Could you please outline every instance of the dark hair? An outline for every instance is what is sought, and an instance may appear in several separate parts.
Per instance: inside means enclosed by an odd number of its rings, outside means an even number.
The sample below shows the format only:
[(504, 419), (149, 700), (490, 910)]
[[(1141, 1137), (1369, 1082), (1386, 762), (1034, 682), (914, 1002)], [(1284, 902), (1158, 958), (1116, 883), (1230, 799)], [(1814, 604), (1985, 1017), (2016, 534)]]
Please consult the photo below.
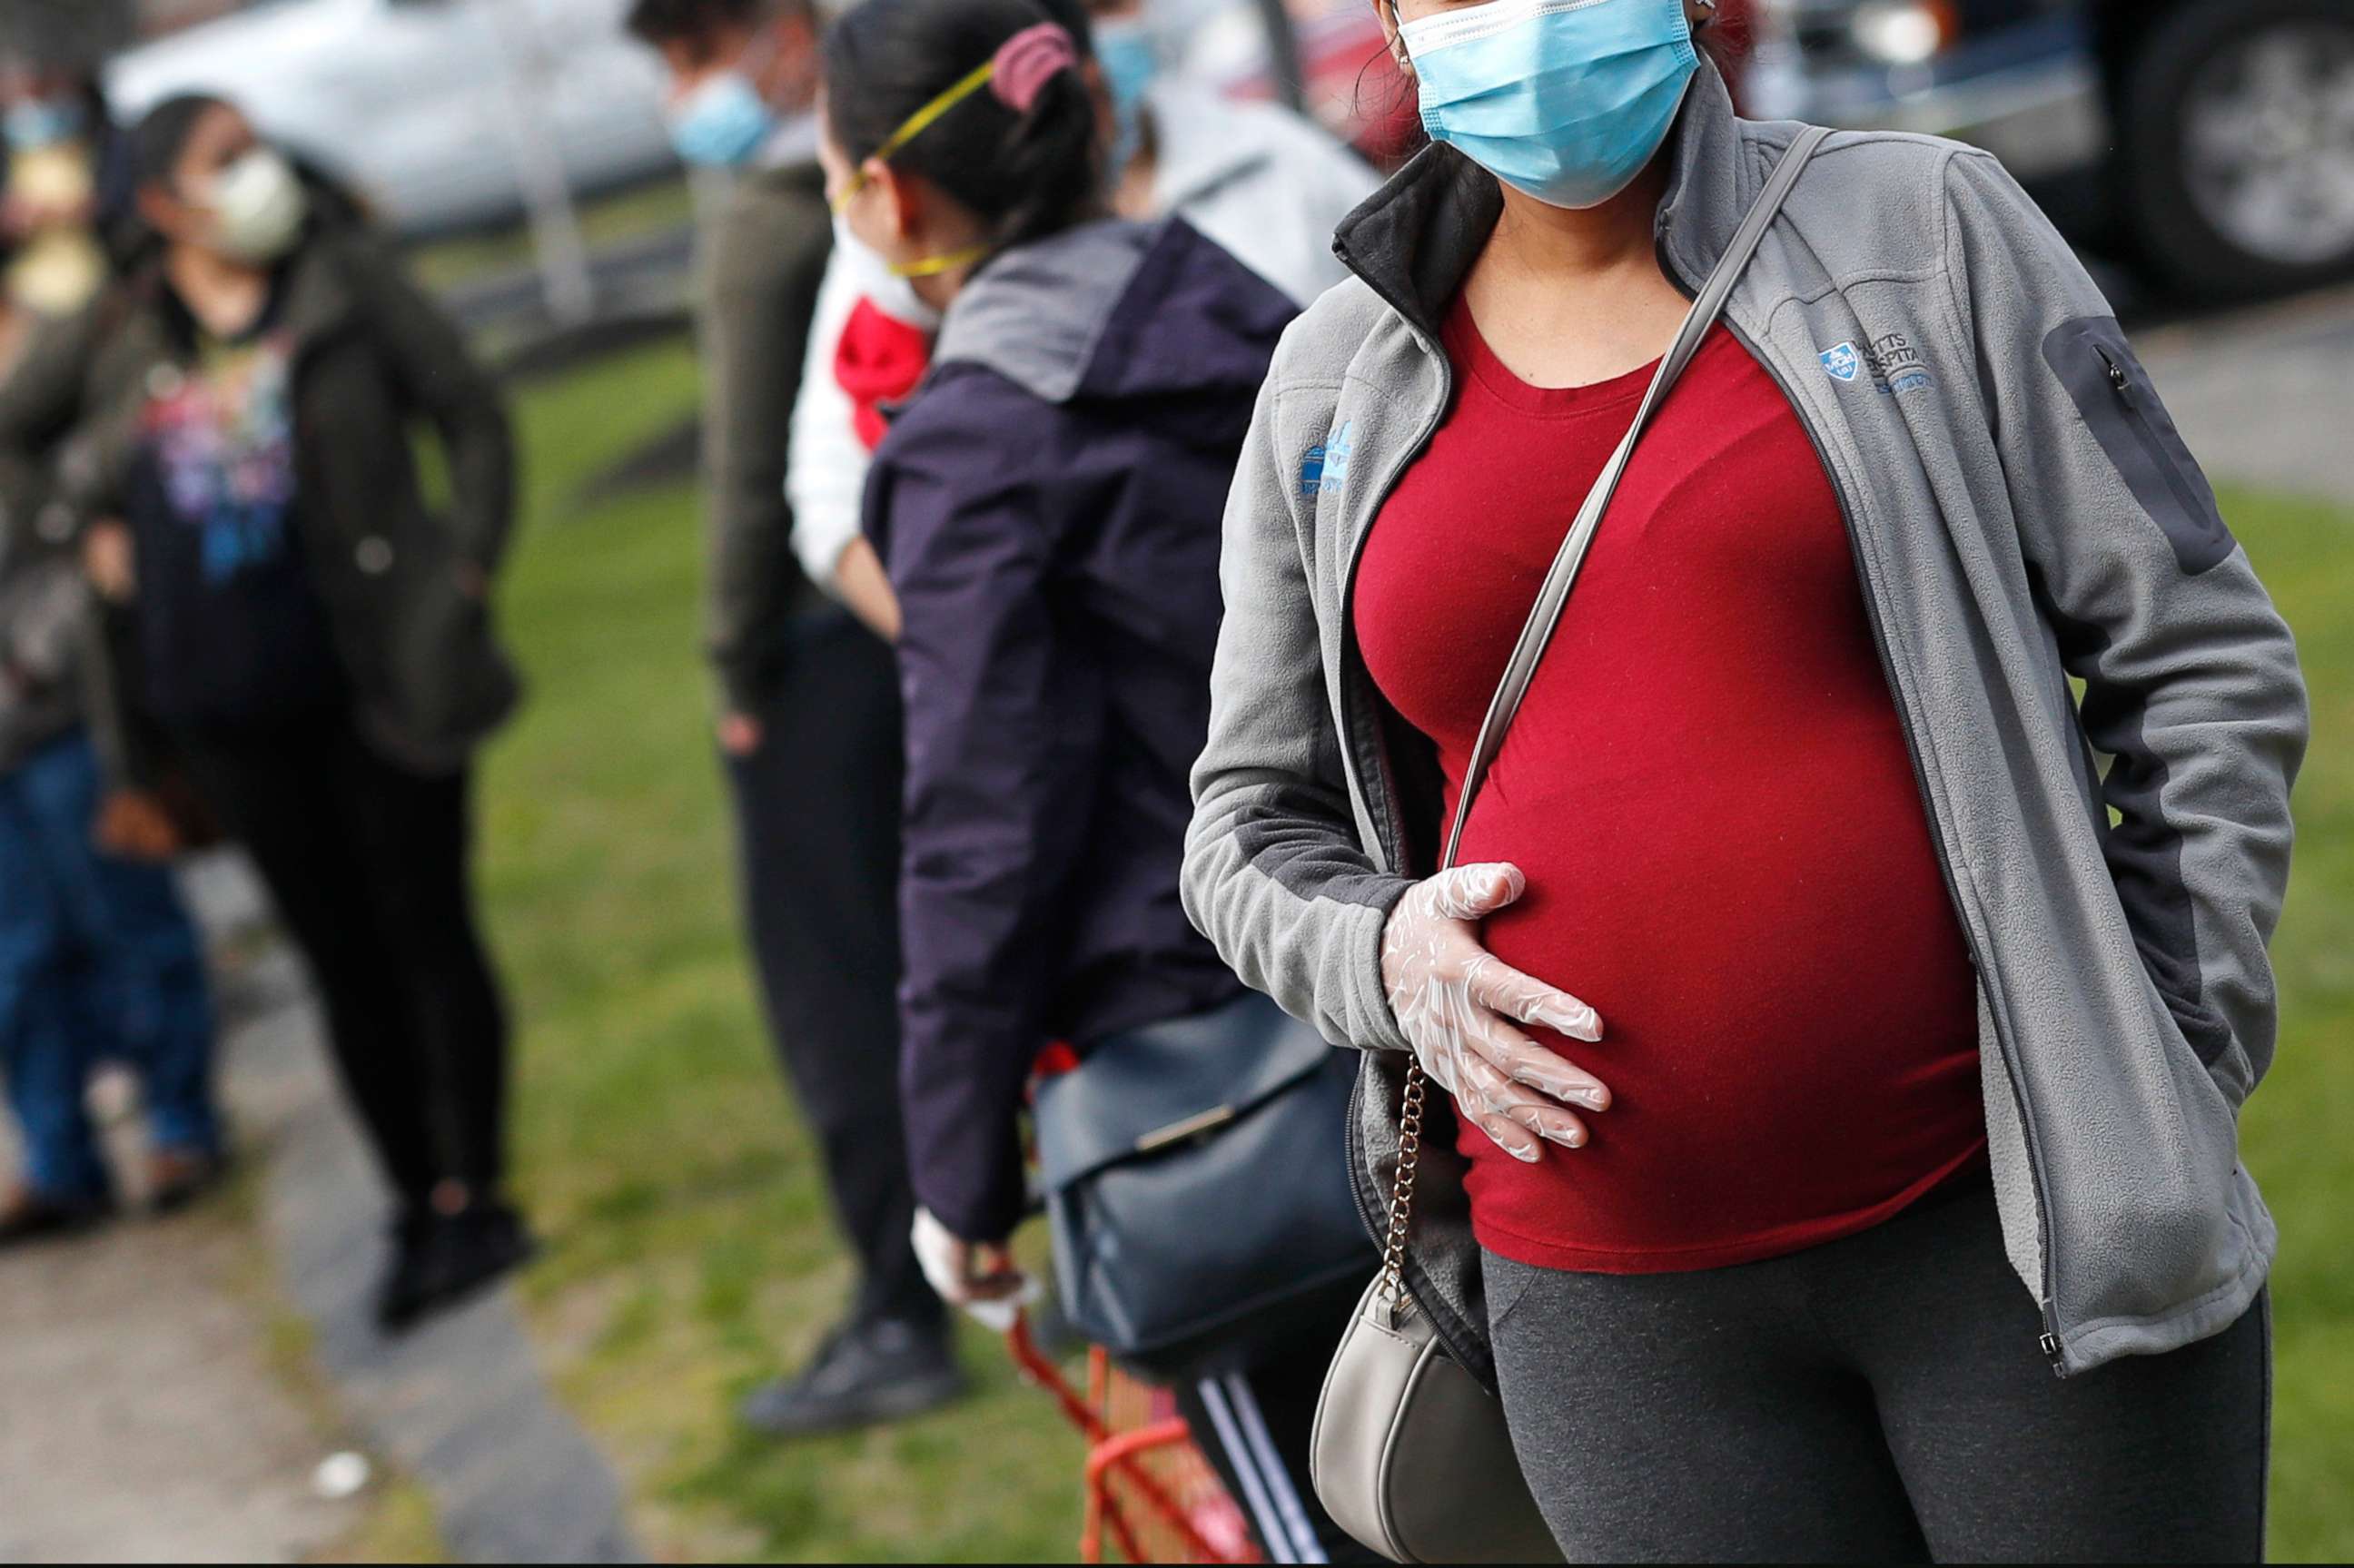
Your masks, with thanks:
[(1039, 9), (1044, 13), (1047, 19), (1065, 28), (1071, 36), (1077, 52), (1083, 60), (1094, 58), (1090, 17), (1084, 0), (1034, 0)]
[(201, 93), (186, 93), (166, 99), (146, 113), (131, 132), (129, 143), (133, 178), (138, 186), (167, 185), (197, 124), (211, 110), (235, 107), (220, 97)]
[(671, 43), (701, 40), (721, 27), (752, 26), (771, 12), (814, 18), (810, 0), (634, 0), (624, 21), (626, 30), (643, 43), (657, 47)]
[(1753, 45), (1748, 6), (1731, 16), (1722, 7), (1692, 33), (1696, 48), (1708, 57), (1729, 83), (1735, 81)]
[[(923, 177), (981, 220), (994, 246), (1006, 247), (1057, 232), (1100, 212), (1105, 202), (1096, 102), (1080, 70), (1067, 68), (1044, 82), (1026, 113), (1018, 113), (987, 87), (971, 93), (891, 156), (893, 166)], [(837, 145), (854, 162), (864, 162), (913, 116), (980, 65), (1017, 32), (1049, 20), (1069, 31), (1083, 59), (1090, 48), (1078, 5), (1052, 0), (864, 0), (829, 29), (822, 49), (829, 128)]]

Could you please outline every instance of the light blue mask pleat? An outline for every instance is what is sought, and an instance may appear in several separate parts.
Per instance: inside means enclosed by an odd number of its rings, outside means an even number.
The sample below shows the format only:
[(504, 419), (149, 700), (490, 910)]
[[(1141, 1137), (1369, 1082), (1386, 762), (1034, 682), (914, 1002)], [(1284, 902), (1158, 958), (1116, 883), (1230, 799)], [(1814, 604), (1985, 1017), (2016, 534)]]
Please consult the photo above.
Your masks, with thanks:
[(1489, 4), (1417, 20), (1402, 32), (1419, 80), (1424, 127), (1515, 187), (1550, 205), (1576, 208), (1598, 206), (1625, 189), (1663, 145), (1699, 61), (1681, 0), (1490, 0)]

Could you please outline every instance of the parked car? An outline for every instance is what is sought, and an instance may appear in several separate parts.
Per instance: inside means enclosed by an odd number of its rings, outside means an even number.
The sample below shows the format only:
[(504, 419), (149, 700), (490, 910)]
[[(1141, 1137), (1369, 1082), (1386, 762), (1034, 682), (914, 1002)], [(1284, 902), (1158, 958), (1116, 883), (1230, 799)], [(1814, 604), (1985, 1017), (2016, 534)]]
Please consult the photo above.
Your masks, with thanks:
[(120, 55), (108, 69), (108, 92), (121, 112), (134, 115), (171, 93), (216, 90), (241, 103), (268, 132), (350, 183), (388, 225), (410, 235), (503, 222), (524, 209), (527, 147), (555, 157), (576, 191), (587, 193), (663, 173), (676, 167), (661, 118), (662, 87), (653, 58), (621, 31), (625, 0), (255, 0), (229, 15), (157, 39)]
[(2055, 208), (2120, 230), (2152, 270), (2194, 295), (2224, 296), (2294, 289), (2354, 270), (2354, 5), (2348, 0), (1766, 0), (1748, 94), (1753, 111), (1955, 135), (1992, 149), (2030, 186), (2071, 192)]

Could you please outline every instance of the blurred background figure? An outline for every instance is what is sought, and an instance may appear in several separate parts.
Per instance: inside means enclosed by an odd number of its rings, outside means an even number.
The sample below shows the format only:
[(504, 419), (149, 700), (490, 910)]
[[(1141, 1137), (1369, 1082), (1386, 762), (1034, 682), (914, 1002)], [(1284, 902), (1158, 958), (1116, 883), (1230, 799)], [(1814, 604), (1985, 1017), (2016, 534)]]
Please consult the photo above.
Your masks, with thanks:
[(962, 1392), (944, 1308), (924, 1282), (908, 1240), (914, 1212), (896, 1088), (898, 935), (894, 895), (898, 859), (899, 708), (888, 646), (811, 587), (796, 562), (784, 486), (792, 414), (832, 237), (815, 153), (816, 21), (805, 0), (636, 0), (630, 29), (660, 52), (671, 82), (669, 118), (681, 156), (692, 164), (733, 172), (733, 186), (699, 243), (707, 648), (719, 679), (719, 742), (735, 806), (737, 882), (773, 1045), (817, 1140), (836, 1221), (857, 1262), (858, 1280), (848, 1311), (799, 1372), (755, 1390), (740, 1411), (748, 1426), (780, 1436), (911, 1416)]
[[(142, 1193), (152, 1209), (173, 1209), (196, 1196), (220, 1171), (223, 1144), (210, 1082), (214, 1030), (199, 944), (166, 867), (100, 851), (101, 770), (83, 723), (81, 650), (90, 629), (86, 587), (69, 552), (42, 540), (29, 524), (45, 506), (39, 455), (0, 440), (0, 1070), (24, 1150), (23, 1171), (0, 1194), (0, 1246), (79, 1227), (113, 1213), (116, 1193), (84, 1105), (91, 1070), (102, 1058), (126, 1063), (140, 1072), (150, 1133)], [(0, 301), (0, 388), (4, 388), (23, 341), (25, 304)]]
[[(927, 1274), (946, 1299), (986, 1308), (1023, 1289), (1008, 1243), (1028, 1210), (1022, 1120), (1025, 1087), (1055, 1044), (1087, 1063), (1160, 1025), (1240, 1035), (1225, 1009), (1243, 989), (1186, 919), (1177, 895), (1191, 767), (1207, 735), (1207, 677), (1220, 615), (1218, 524), (1253, 404), (1296, 301), (1180, 217), (1139, 224), (1114, 215), (1104, 74), (1086, 50), (1086, 16), (1025, 0), (867, 0), (828, 32), (822, 154), (843, 239), (941, 317), (934, 365), (875, 450), (863, 523), (897, 603), (907, 766), (899, 901), (905, 929), (902, 1076)], [(1274, 1562), (1315, 1561), (1348, 1544), (1315, 1505), (1304, 1466), (1316, 1393), (1361, 1269), (1347, 1265), (1341, 1297), (1310, 1304), (1269, 1341), (1248, 1342), (1260, 1305), (1223, 1300), (1222, 1363), (1188, 1412), (1195, 1437), (1252, 1508), (1262, 1547)], [(1270, 1209), (1299, 1198), (1268, 1167)]]
[[(129, 662), (109, 673), (126, 711), (152, 718), (185, 758), (205, 799), (250, 855), (319, 982), (343, 1081), (398, 1196), (395, 1260), (376, 1298), (379, 1323), (396, 1330), (506, 1272), (531, 1244), (502, 1192), (506, 1018), (474, 925), (469, 883), (468, 760), (514, 705), (517, 684), (492, 630), (487, 597), (511, 519), (511, 455), (503, 406), (447, 320), (404, 281), (372, 240), (322, 216), (294, 169), (225, 101), (189, 95), (153, 109), (132, 135), (138, 217), (153, 236), (149, 257), (87, 321), (88, 345), (37, 366), (44, 376), (87, 382), (82, 431), (59, 466), (62, 500), (85, 522), (84, 561), (101, 592), (129, 605)], [(451, 498), (445, 514), (427, 506), (408, 436), (412, 418), (440, 435)]]
[[(1347, 275), (1331, 249), (1338, 220), (1376, 188), (1377, 172), (1334, 133), (1288, 108), (1229, 97), (1173, 68), (1204, 10), (1182, 0), (1046, 0), (1046, 9), (1074, 35), (1108, 148), (1103, 164), (1111, 208), (1130, 219), (1177, 215), (1302, 305)], [(789, 488), (794, 508), (794, 544), (807, 572), (886, 636), (896, 634), (896, 610), (884, 576), (858, 527), (869, 453), (884, 433), (880, 410), (910, 396), (924, 375), (938, 316), (906, 285), (852, 248), (840, 247), (821, 295), (794, 426)]]
[(102, 1061), (121, 1061), (139, 1073), (148, 1128), (147, 1170), (134, 1186), (153, 1209), (173, 1209), (195, 1197), (220, 1173), (224, 1142), (210, 1084), (215, 1024), (197, 938), (164, 864), (101, 850), (101, 771), (85, 724), (84, 649), (93, 629), (82, 574), (53, 521), (48, 469), (70, 410), (19, 395), (15, 371), (25, 359), (40, 360), (103, 286), (128, 208), (127, 153), (95, 84), (98, 63), (111, 32), (101, 5), (87, 12), (0, 11), (0, 1068), (24, 1148), (24, 1170), (0, 1198), (0, 1245), (75, 1227), (112, 1213), (117, 1195), (84, 1104), (91, 1073)]
[(68, 315), (94, 298), (108, 273), (111, 250), (125, 240), (131, 182), (127, 150), (99, 83), (104, 48), (120, 30), (121, 7), (96, 2), (87, 13), (15, 1), (0, 12), (0, 238), (12, 250), (0, 285), (19, 306), (41, 315)]

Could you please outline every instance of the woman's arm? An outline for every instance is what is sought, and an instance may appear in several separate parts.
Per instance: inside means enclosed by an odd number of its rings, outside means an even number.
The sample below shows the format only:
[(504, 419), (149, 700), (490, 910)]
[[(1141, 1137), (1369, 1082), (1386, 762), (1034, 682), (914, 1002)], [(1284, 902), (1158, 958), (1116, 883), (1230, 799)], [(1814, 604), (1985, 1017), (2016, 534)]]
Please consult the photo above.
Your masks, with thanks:
[(866, 504), (904, 613), (898, 650), (907, 743), (900, 905), (903, 954), (901, 1074), (914, 1185), (923, 1206), (966, 1241), (994, 1242), (1011, 1233), (1025, 1208), (1017, 1122), (1025, 1080), (1042, 1045), (1066, 897), (1094, 800), (1102, 703), (1095, 667), (1059, 645), (1049, 594), (1055, 535), (1042, 482), (1020, 472), (1013, 433), (1038, 409), (1007, 387), (1002, 408), (984, 408), (970, 392), (955, 426), (935, 418), (894, 442), (875, 471)]
[(2307, 701), (2291, 634), (2220, 515), (2212, 491), (2181, 440), (2099, 291), (2041, 212), (1990, 156), (1964, 152), (1946, 164), (1947, 270), (1959, 332), (1977, 356), (2026, 559), (2069, 670), (2085, 683), (2081, 720), (2093, 745), (2114, 757), (2102, 790), (2117, 820), (2106, 837), (2106, 859), (2145, 965), (2191, 1044), (2236, 1104), (2262, 1075), (2273, 1054), (2277, 1009), (2266, 947), (2282, 906), (2291, 855), (2290, 789), (2308, 739)]
[(1193, 773), (1193, 810), (1182, 885), (1187, 914), (1240, 977), (1339, 1044), (1409, 1050), (1385, 995), (1381, 952), (1385, 919), (1413, 882), (1379, 863), (1362, 846), (1350, 803), (1335, 721), (1329, 703), (1320, 631), (1292, 507), (1293, 488), (1283, 471), (1279, 368), (1261, 395), (1225, 512), (1221, 577), (1225, 609), (1212, 675), (1213, 704), (1207, 745)]
[(432, 421), (447, 452), (451, 494), (450, 518), (462, 557), (477, 578), (472, 586), (481, 589), (495, 573), (508, 543), (514, 509), (514, 462), (512, 433), (504, 398), (495, 384), (472, 355), (455, 322), (406, 277), (394, 260), (364, 243), (345, 244), (347, 265), (363, 295), (380, 348), (387, 355), (408, 403)]

